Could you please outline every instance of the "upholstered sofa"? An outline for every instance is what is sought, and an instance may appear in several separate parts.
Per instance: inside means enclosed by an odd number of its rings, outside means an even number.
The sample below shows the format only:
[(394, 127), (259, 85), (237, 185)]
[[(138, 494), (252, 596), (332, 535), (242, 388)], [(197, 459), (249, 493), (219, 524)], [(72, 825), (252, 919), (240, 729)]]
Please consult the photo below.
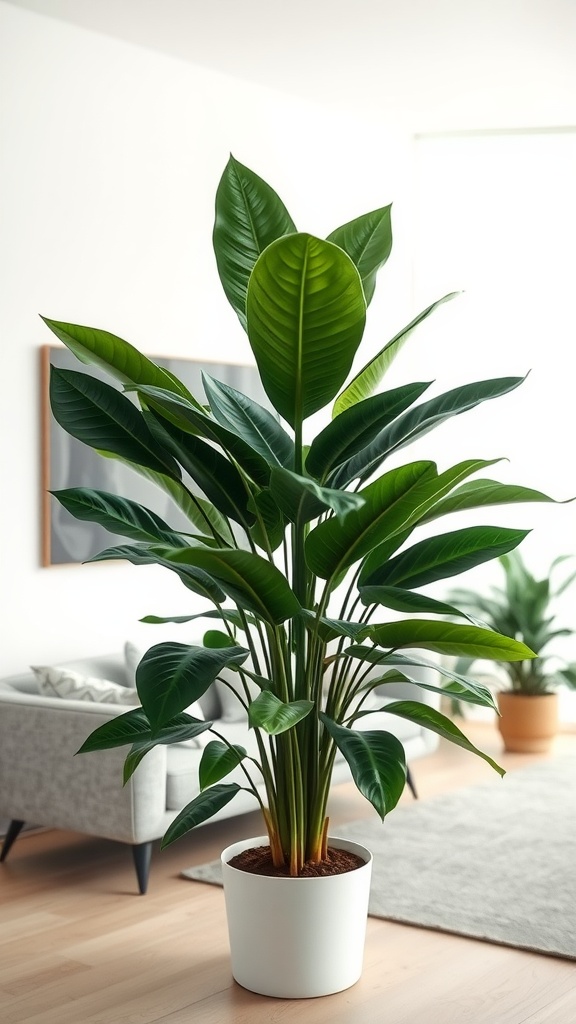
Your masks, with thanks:
[[(178, 812), (198, 793), (198, 767), (204, 744), (212, 738), (207, 731), (198, 739), (171, 746), (157, 746), (147, 754), (126, 786), (122, 787), (122, 764), (128, 748), (74, 755), (89, 734), (107, 720), (128, 710), (126, 704), (58, 696), (39, 692), (40, 669), (0, 679), (0, 819), (11, 820), (0, 855), (3, 862), (24, 823), (74, 831), (126, 843), (132, 847), (140, 892), (146, 892), (153, 841), (161, 837)], [(214, 683), (200, 701), (204, 718), (216, 721), (218, 732), (255, 754), (254, 738), (235, 699), (231, 703), (224, 683)], [(359, 728), (384, 727), (402, 739), (408, 762), (435, 749), (437, 736), (394, 715), (383, 715), (378, 723), (374, 715), (362, 719)], [(61, 664), (64, 669), (88, 679), (105, 680), (129, 689), (133, 682), (125, 654), (116, 654)], [(254, 810), (257, 805), (251, 795), (242, 791), (211, 820)], [(437, 706), (437, 694), (407, 685), (386, 689), (387, 699), (409, 696)], [(343, 758), (336, 761), (333, 779), (335, 784), (350, 779), (348, 766)], [(377, 696), (379, 707), (385, 699)], [(238, 774), (237, 781), (246, 781)]]

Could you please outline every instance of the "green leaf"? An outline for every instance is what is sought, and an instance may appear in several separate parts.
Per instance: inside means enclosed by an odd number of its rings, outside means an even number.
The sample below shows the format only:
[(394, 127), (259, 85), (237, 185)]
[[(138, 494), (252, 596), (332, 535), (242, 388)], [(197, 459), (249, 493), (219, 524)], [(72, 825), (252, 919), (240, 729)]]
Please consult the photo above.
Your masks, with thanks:
[(199, 783), (201, 792), (218, 782), (229, 774), (248, 756), (246, 750), (240, 745), (228, 745), (220, 741), (215, 740), (207, 744), (203, 751), (199, 767)]
[(254, 612), (263, 620), (272, 624), (279, 624), (299, 613), (300, 606), (283, 573), (267, 560), (253, 553), (240, 550), (212, 550), (196, 548), (166, 549), (163, 556), (172, 564), (195, 567), (208, 573), (239, 606)]
[(278, 467), (271, 470), (270, 491), (276, 503), (289, 521), (304, 523), (316, 518), (329, 508), (342, 520), (350, 511), (360, 508), (364, 503), (364, 498), (359, 494), (323, 487), (308, 477), (304, 477), (289, 470)]
[(79, 487), (64, 489), (51, 492), (64, 508), (79, 520), (97, 523), (112, 533), (122, 535), (138, 541), (157, 541), (175, 546), (187, 543), (182, 536), (173, 530), (154, 512), (132, 501), (108, 492)]
[(396, 806), (405, 786), (407, 772), (404, 749), (400, 741), (390, 733), (382, 731), (365, 731), (353, 730), (339, 725), (322, 712), (321, 719), (332, 738), (344, 756), (351, 770), (353, 779), (359, 791), (372, 805), (383, 820), (386, 814)]
[(92, 448), (116, 454), (132, 462), (148, 467), (154, 471), (180, 479), (180, 473), (175, 461), (153, 438), (141, 414), (131, 401), (114, 388), (86, 374), (51, 367), (50, 378), (50, 399), (52, 411), (56, 420), (65, 431)]
[(300, 700), (288, 703), (284, 703), (269, 691), (262, 691), (249, 705), (248, 713), (249, 725), (253, 728), (261, 728), (271, 735), (278, 735), (287, 731), (307, 717), (314, 706), (314, 702), (307, 700)]
[(162, 552), (170, 552), (178, 549), (167, 547), (160, 550), (143, 546), (120, 545), (108, 548), (87, 560), (89, 562), (124, 559), (135, 565), (144, 565), (157, 564), (169, 569), (177, 574), (185, 586), (194, 593), (209, 599), (213, 603), (220, 604), (225, 600), (226, 594), (209, 574), (204, 571), (177, 561), (171, 561), (169, 557), (163, 557)]
[(319, 636), (322, 641), (327, 643), (339, 637), (345, 636), (351, 639), (359, 640), (364, 638), (369, 630), (366, 623), (358, 623), (344, 620), (322, 617), (318, 620), (316, 614), (310, 610), (303, 608), (300, 613), (305, 620), (307, 628), (313, 631), (317, 631)]
[(231, 609), (218, 608), (204, 611), (191, 615), (172, 616), (162, 617), (154, 615), (146, 615), (138, 621), (149, 624), (159, 624), (174, 623), (181, 624), (186, 623), (200, 619), (219, 619), (223, 621), (228, 621), (238, 628), (243, 629), (243, 623), (238, 611)]
[(180, 714), (157, 734), (153, 737), (150, 731), (150, 738), (142, 737), (135, 741), (131, 750), (124, 762), (123, 780), (125, 785), (147, 753), (158, 745), (170, 745), (187, 741), (195, 738), (211, 728), (214, 723), (204, 720), (196, 719), (186, 714)]
[(313, 440), (306, 460), (306, 469), (313, 476), (324, 481), (331, 470), (348, 460), (366, 447), (377, 436), (380, 431), (417, 400), (430, 385), (426, 382), (407, 385), (376, 395), (346, 409), (335, 419), (330, 422)]
[(360, 276), (350, 258), (339, 247), (308, 234), (289, 234), (272, 243), (260, 256), (250, 278), (247, 295), (247, 319), (249, 340), (257, 362), (263, 386), (274, 407), (292, 427), (322, 408), (332, 399), (347, 376), (364, 331), (366, 308)]
[(192, 496), (184, 484), (179, 480), (173, 480), (160, 473), (156, 473), (143, 467), (134, 465), (126, 460), (121, 460), (145, 478), (153, 483), (168, 495), (194, 526), (200, 532), (208, 536), (218, 535), (224, 543), (233, 543), (233, 536), (227, 521), (215, 507), (203, 497), (197, 495)]
[(115, 748), (133, 743), (140, 738), (148, 738), (150, 734), (150, 724), (142, 707), (135, 707), (124, 713), (107, 721), (92, 732), (80, 747), (77, 753), (82, 753)]
[(379, 585), (411, 589), (426, 585), (459, 574), (515, 548), (531, 531), (509, 529), (501, 527), (470, 527), (428, 538), (406, 549), (371, 572), (362, 582), (369, 586)]
[(431, 473), (429, 479), (423, 480), (410, 496), (411, 508), (406, 509), (401, 506), (399, 511), (405, 514), (404, 524), (401, 530), (393, 533), (383, 541), (376, 545), (370, 553), (364, 558), (358, 580), (360, 585), (376, 582), (371, 576), (391, 559), (392, 555), (406, 542), (415, 526), (419, 525), (427, 511), (438, 503), (440, 499), (465, 478), (492, 463), (482, 460), (467, 460), (452, 467), (440, 474)]
[(282, 544), (285, 535), (286, 521), (269, 488), (264, 488), (251, 496), (248, 503), (248, 510), (254, 513), (256, 520), (250, 531), (250, 535), (254, 543), (261, 549), (275, 551)]
[[(152, 734), (148, 717), (142, 707), (136, 707), (123, 714), (109, 720), (94, 730), (84, 742), (76, 753), (82, 753), (115, 748), (130, 744), (145, 744), (152, 740)], [(185, 713), (179, 713), (159, 731), (150, 746), (160, 744), (165, 745), (189, 739), (210, 728), (213, 723), (209, 721), (200, 721)]]
[(445, 623), (428, 620), (406, 620), (375, 625), (370, 628), (370, 639), (380, 646), (394, 649), (406, 647), (411, 648), (424, 648), (440, 654), (470, 657), (514, 662), (533, 658), (534, 654), (525, 644), (487, 629), (470, 625)]
[(249, 651), (241, 647), (231, 647), (217, 650), (171, 642), (155, 645), (146, 652), (136, 669), (136, 683), (139, 696), (151, 727), (153, 736), (176, 715), (201, 697), (224, 667), (239, 667), (249, 655)]
[(244, 481), (236, 465), (218, 451), (212, 445), (164, 420), (162, 426), (166, 446), (211, 502), (222, 514), (246, 527), (253, 524), (254, 517), (248, 508), (249, 495)]
[[(452, 670), (441, 662), (429, 661), (419, 656), (401, 654), (399, 651), (383, 651), (373, 647), (365, 647), (361, 645), (350, 645), (341, 656), (354, 658), (370, 664), (426, 668), (443, 677), (449, 679), (450, 683), (439, 688), (427, 682), (419, 680), (409, 680), (422, 689), (458, 697), (460, 699), (497, 710), (494, 698), (490, 690), (476, 680), (470, 679)], [(364, 687), (372, 689), (379, 685), (397, 681), (386, 674), (382, 677), (370, 677)]]
[(426, 523), (452, 512), (463, 511), (487, 506), (529, 502), (551, 502), (559, 504), (568, 503), (574, 498), (558, 501), (541, 492), (534, 489), (512, 484), (506, 484), (487, 479), (478, 480), (468, 481), (437, 504), (422, 518), (421, 522)]
[(503, 777), (506, 772), (494, 760), (473, 745), (456, 725), (452, 721), (435, 709), (421, 702), (415, 701), (400, 701), (387, 704), (381, 711), (392, 714), (412, 722), (433, 732), (468, 751), (477, 755), (483, 759)]
[(231, 801), (242, 788), (238, 784), (230, 783), (213, 786), (202, 792), (184, 808), (171, 824), (163, 837), (161, 844), (161, 849), (165, 849), (169, 845), (186, 834), (198, 825), (208, 820)]
[(238, 161), (231, 155), (219, 184), (216, 195), (216, 210), (213, 241), (218, 271), (225, 294), (238, 316), (242, 325), (246, 328), (246, 292), (251, 271), (258, 257), (270, 243), (283, 235), (296, 231), (295, 225), (278, 195), (264, 180)]
[[(196, 408), (184, 398), (154, 387), (138, 387), (134, 389), (148, 400), (154, 410), (164, 416), (179, 430), (192, 435), (198, 434), (219, 446), (237, 462), (250, 478), (263, 487), (269, 481), (270, 469), (268, 462), (240, 436), (227, 428), (203, 411)], [(173, 436), (178, 436), (172, 431), (168, 431)]]
[(359, 588), (359, 595), (363, 604), (368, 605), (379, 604), (391, 609), (405, 613), (421, 613), (462, 616), (468, 618), (466, 614), (452, 605), (399, 587), (389, 586), (365, 586)]
[(417, 327), (421, 323), (435, 310), (445, 302), (450, 300), (460, 293), (454, 292), (448, 294), (425, 309), (413, 320), (389, 341), (358, 373), (337, 398), (333, 408), (333, 417), (340, 415), (346, 409), (373, 394), (376, 390), (382, 378), (401, 349), (403, 345)]
[[(442, 686), (410, 677), (396, 669), (391, 669), (379, 677), (371, 677), (363, 684), (363, 689), (375, 690), (380, 687), (400, 682), (409, 684), (425, 690), (491, 709), (498, 712), (496, 700), (489, 688), (475, 680), (460, 675), (457, 681), (453, 681), (446, 685)], [(394, 653), (393, 660), (398, 661), (398, 655)], [(429, 667), (434, 667), (431, 662)], [(437, 674), (441, 674), (439, 669)]]
[(257, 452), (263, 457), (270, 466), (278, 465), (292, 468), (294, 461), (294, 445), (292, 439), (269, 411), (239, 391), (203, 373), (202, 378), (213, 416), (224, 426), (235, 432)]
[(107, 331), (63, 322), (41, 317), (50, 329), (74, 354), (82, 363), (90, 363), (99, 367), (124, 384), (137, 383), (157, 386), (181, 394), (194, 401), (185, 385), (170, 372), (154, 363), (130, 344)]
[(345, 486), (349, 482), (356, 479), (363, 481), (369, 478), (392, 453), (404, 447), (451, 418), (474, 408), (485, 401), (499, 397), (517, 388), (525, 378), (501, 378), (492, 380), (480, 381), (453, 389), (405, 412), (379, 433), (372, 443), (341, 466), (330, 478), (330, 486)]
[(360, 491), (365, 503), (361, 508), (348, 514), (345, 520), (333, 518), (317, 525), (307, 537), (305, 547), (307, 563), (312, 572), (324, 579), (330, 579), (360, 559), (388, 537), (401, 530), (406, 524), (408, 518), (422, 503), (424, 492), (421, 485), (437, 480), (436, 468), (433, 462), (420, 461), (410, 464), (391, 471)]
[(391, 205), (384, 207), (360, 216), (336, 229), (328, 236), (328, 240), (336, 244), (346, 251), (357, 267), (361, 277), (367, 305), (371, 302), (375, 289), (377, 272), (386, 263), (392, 248)]

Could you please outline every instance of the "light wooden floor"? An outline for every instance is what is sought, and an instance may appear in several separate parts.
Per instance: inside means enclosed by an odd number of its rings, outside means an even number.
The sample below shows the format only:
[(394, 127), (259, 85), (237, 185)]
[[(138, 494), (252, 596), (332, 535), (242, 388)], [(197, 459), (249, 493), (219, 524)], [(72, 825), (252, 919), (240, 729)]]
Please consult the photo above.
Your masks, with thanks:
[[(261, 833), (259, 818), (256, 814), (204, 827), (162, 853), (155, 851), (149, 894), (137, 896), (130, 852), (115, 844), (68, 833), (48, 831), (21, 837), (0, 869), (0, 1024), (267, 1024), (271, 1022), (312, 1024), (572, 1024), (576, 1021), (576, 963), (569, 961), (369, 918), (364, 973), (360, 983), (345, 992), (323, 999), (290, 1001), (266, 999), (247, 992), (231, 981), (222, 890), (179, 878), (180, 869), (216, 857), (227, 842)], [(442, 791), (492, 778), (492, 771), (480, 759), (443, 743), (438, 753), (414, 763), (413, 768), (421, 799)], [(512, 770), (535, 758), (501, 755), (499, 739), (490, 725), (476, 723), (465, 727), (470, 738)], [(336, 789), (331, 810), (334, 824), (365, 816), (370, 811), (350, 784)], [(563, 734), (556, 742), (554, 754), (576, 750), (576, 734)], [(394, 865), (395, 879), (402, 865)]]

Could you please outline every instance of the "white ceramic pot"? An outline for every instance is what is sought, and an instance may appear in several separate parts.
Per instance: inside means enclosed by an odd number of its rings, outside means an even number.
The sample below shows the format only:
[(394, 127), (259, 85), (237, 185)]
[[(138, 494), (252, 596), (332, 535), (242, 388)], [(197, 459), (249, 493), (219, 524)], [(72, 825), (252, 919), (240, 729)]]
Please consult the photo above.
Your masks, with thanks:
[(362, 970), (373, 855), (363, 847), (343, 839), (329, 838), (329, 846), (354, 852), (366, 862), (354, 871), (328, 877), (280, 878), (253, 874), (230, 866), (229, 861), (247, 848), (268, 844), (268, 837), (259, 837), (230, 845), (221, 855), (233, 977), (238, 983), (249, 990), (263, 995), (284, 998), (304, 998), (328, 995), (348, 988), (359, 980)]

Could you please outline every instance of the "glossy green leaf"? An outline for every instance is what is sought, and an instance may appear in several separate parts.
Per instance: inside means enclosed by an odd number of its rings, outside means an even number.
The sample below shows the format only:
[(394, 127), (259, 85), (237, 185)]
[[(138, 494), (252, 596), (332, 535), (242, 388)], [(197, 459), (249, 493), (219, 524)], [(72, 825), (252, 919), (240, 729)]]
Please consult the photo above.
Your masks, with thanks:
[(249, 494), (246, 485), (236, 465), (222, 454), (212, 445), (194, 435), (181, 430), (171, 423), (163, 420), (162, 429), (165, 439), (165, 445), (204, 493), (211, 503), (225, 516), (245, 526), (253, 525), (254, 517), (248, 508)]
[(173, 480), (164, 475), (130, 463), (126, 460), (121, 460), (164, 492), (184, 514), (199, 532), (208, 536), (218, 535), (223, 543), (233, 543), (233, 538), (229, 523), (221, 513), (206, 499), (198, 495), (192, 495), (185, 485), (179, 480)]
[(79, 487), (64, 489), (51, 492), (63, 507), (77, 519), (97, 523), (109, 531), (139, 541), (156, 541), (177, 546), (187, 543), (183, 537), (174, 531), (154, 512), (132, 501), (108, 492)]
[(393, 555), (406, 541), (415, 526), (420, 524), (429, 509), (435, 507), (440, 500), (464, 479), (493, 463), (485, 460), (465, 460), (439, 474), (432, 474), (419, 485), (410, 496), (411, 507), (405, 508), (401, 505), (398, 511), (405, 514), (402, 530), (376, 545), (364, 558), (358, 580), (360, 586), (370, 583), (386, 582), (377, 577), (380, 568), (388, 563)]
[(196, 547), (171, 551), (167, 549), (165, 556), (170, 563), (202, 569), (221, 586), (224, 591), (240, 606), (256, 613), (261, 619), (272, 624), (280, 624), (300, 611), (300, 606), (284, 575), (278, 568), (262, 557), (253, 553), (240, 550), (210, 550)]
[(292, 468), (294, 461), (294, 442), (272, 413), (247, 396), (203, 372), (202, 377), (205, 390), (213, 416), (224, 426), (237, 434), (265, 459), (270, 466), (278, 465)]
[(341, 466), (330, 477), (330, 486), (345, 486), (353, 480), (364, 481), (377, 471), (383, 461), (393, 453), (409, 444), (449, 419), (472, 409), (484, 402), (504, 395), (518, 387), (525, 378), (502, 378), (493, 380), (482, 381), (456, 388), (409, 410), (398, 417), (387, 427), (364, 449)]
[(50, 399), (52, 411), (57, 422), (72, 436), (95, 449), (113, 453), (158, 472), (179, 479), (180, 472), (173, 458), (153, 438), (141, 414), (130, 400), (113, 387), (86, 374), (51, 367), (50, 380)]
[(217, 191), (213, 243), (218, 271), (225, 294), (238, 316), (242, 325), (246, 328), (246, 293), (250, 274), (258, 257), (270, 243), (283, 235), (296, 231), (295, 225), (279, 196), (265, 181), (231, 155), (220, 181)]
[(247, 295), (247, 318), (249, 339), (265, 390), (274, 407), (292, 427), (325, 406), (337, 392), (348, 375), (364, 330), (366, 307), (360, 276), (352, 261), (339, 247), (308, 234), (292, 234), (276, 240), (260, 255), (250, 278)]
[(430, 620), (409, 619), (400, 621), (375, 625), (370, 628), (370, 639), (380, 646), (392, 649), (406, 648), (422, 648), (434, 651), (439, 654), (483, 658), (490, 660), (519, 661), (532, 658), (534, 654), (525, 644), (487, 629), (470, 625), (446, 623)]
[(156, 644), (145, 653), (136, 670), (136, 685), (141, 702), (150, 723), (153, 736), (176, 715), (201, 697), (224, 667), (237, 667), (245, 661), (249, 654), (247, 649), (240, 647), (231, 647), (223, 649), (211, 649), (172, 642)]
[(250, 727), (264, 729), (269, 735), (279, 735), (292, 728), (309, 715), (315, 704), (309, 700), (301, 700), (285, 703), (280, 700), (270, 691), (263, 691), (250, 703), (248, 717)]
[(381, 380), (400, 351), (406, 341), (417, 327), (433, 312), (441, 305), (455, 297), (458, 292), (448, 294), (425, 309), (413, 320), (392, 338), (355, 376), (335, 401), (332, 416), (336, 417), (358, 402), (367, 398), (375, 392), (379, 385)]
[[(392, 684), (403, 683), (408, 683), (421, 689), (460, 700), (472, 704), (489, 708), (498, 713), (498, 709), (496, 699), (488, 687), (476, 680), (461, 676), (445, 685), (435, 685), (427, 681), (415, 679), (396, 669), (390, 669), (381, 676), (373, 676), (364, 684), (364, 688), (372, 690)], [(393, 660), (399, 660), (396, 653)]]
[(321, 523), (314, 528), (306, 539), (305, 549), (308, 566), (315, 574), (326, 580), (336, 575), (356, 562), (388, 537), (401, 530), (410, 515), (421, 505), (423, 492), (421, 485), (437, 479), (435, 463), (420, 461), (391, 471), (360, 491), (365, 503), (360, 509), (350, 512), (343, 521), (334, 518)]
[(364, 498), (356, 493), (322, 487), (312, 479), (301, 476), (287, 469), (277, 467), (271, 470), (270, 485), (270, 492), (278, 506), (289, 521), (304, 523), (316, 518), (330, 508), (340, 519), (345, 518), (352, 510), (360, 508), (364, 503)]
[(328, 240), (333, 242), (346, 251), (357, 267), (361, 277), (367, 305), (371, 302), (375, 289), (377, 272), (386, 263), (392, 248), (391, 205), (384, 207), (360, 216), (336, 229), (328, 236)]
[(80, 361), (98, 366), (123, 384), (134, 383), (154, 385), (183, 395), (193, 400), (186, 386), (171, 373), (145, 356), (129, 343), (104, 330), (72, 324), (40, 317), (60, 341), (64, 343)]
[(238, 628), (243, 629), (243, 623), (240, 615), (235, 609), (227, 609), (220, 608), (203, 611), (192, 615), (166, 616), (159, 616), (151, 614), (142, 617), (139, 621), (148, 624), (163, 624), (170, 623), (183, 624), (200, 619), (218, 619), (229, 622)]
[(160, 549), (147, 546), (118, 545), (108, 548), (87, 560), (91, 562), (111, 560), (126, 560), (135, 565), (146, 565), (157, 564), (173, 571), (178, 575), (184, 585), (192, 592), (208, 599), (213, 603), (219, 604), (225, 601), (226, 595), (224, 591), (209, 574), (202, 570), (170, 559), (169, 553), (177, 549), (167, 547)]
[(283, 541), (285, 536), (286, 522), (285, 518), (278, 506), (269, 488), (263, 488), (251, 496), (248, 503), (248, 510), (254, 513), (255, 522), (250, 531), (251, 538), (256, 546), (264, 550), (276, 551)]
[(309, 609), (302, 609), (300, 614), (305, 620), (307, 629), (316, 632), (322, 641), (327, 643), (339, 637), (346, 637), (353, 639), (360, 640), (366, 635), (369, 628), (365, 623), (354, 622), (347, 620), (328, 618), (323, 616), (318, 620), (317, 615)]
[(186, 834), (194, 828), (208, 820), (231, 801), (242, 788), (237, 783), (214, 785), (202, 792), (181, 811), (168, 828), (161, 842), (161, 849), (164, 849), (172, 843)]
[(154, 387), (136, 387), (138, 394), (149, 400), (154, 410), (167, 417), (176, 428), (192, 435), (196, 434), (216, 444), (229, 454), (252, 479), (261, 486), (267, 484), (270, 473), (269, 463), (240, 436), (217, 421), (203, 411), (196, 408), (184, 398)]
[[(421, 656), (403, 654), (397, 650), (393, 651), (384, 651), (378, 648), (355, 644), (345, 649), (343, 655), (372, 665), (393, 666), (390, 671), (396, 670), (398, 666), (425, 668), (450, 681), (439, 688), (427, 682), (423, 682), (419, 679), (412, 680), (419, 688), (458, 697), (469, 702), (497, 710), (494, 696), (486, 686), (451, 669), (440, 660), (430, 661)], [(395, 679), (388, 679), (388, 671), (381, 677), (372, 676), (365, 686), (370, 689)]]
[(359, 596), (364, 605), (382, 605), (395, 611), (412, 614), (417, 613), (422, 613), (444, 615), (450, 615), (468, 618), (466, 614), (451, 604), (398, 587), (392, 586), (365, 586), (359, 588)]
[[(110, 719), (93, 731), (84, 742), (77, 753), (82, 753), (115, 748), (131, 744), (146, 743), (152, 739), (150, 723), (143, 707), (134, 707), (123, 714)], [(155, 735), (153, 745), (177, 742), (191, 738), (211, 727), (211, 722), (197, 720), (185, 713), (179, 713)]]
[(368, 585), (381, 585), (414, 589), (459, 574), (517, 547), (530, 531), (488, 526), (466, 528), (430, 537), (404, 550), (367, 576), (364, 582)]
[(124, 763), (123, 780), (125, 785), (148, 752), (158, 745), (170, 745), (184, 742), (194, 739), (211, 728), (212, 722), (193, 718), (186, 714), (180, 714), (157, 734), (153, 736), (149, 730), (149, 738), (141, 737), (135, 741)]
[(478, 479), (473, 481), (468, 481), (437, 504), (423, 518), (421, 523), (426, 523), (452, 512), (456, 512), (496, 505), (530, 502), (548, 502), (558, 504), (569, 503), (573, 498), (558, 501), (539, 491), (531, 488), (510, 484), (506, 484), (487, 479)]
[(382, 710), (412, 722), (419, 726), (431, 731), (468, 751), (484, 759), (500, 776), (504, 776), (505, 772), (493, 759), (473, 745), (456, 725), (448, 718), (435, 709), (421, 702), (408, 700), (388, 703)]
[(365, 731), (353, 730), (339, 725), (322, 712), (320, 718), (349, 765), (353, 779), (359, 791), (372, 805), (383, 821), (386, 814), (396, 806), (404, 789), (407, 773), (404, 749), (401, 743), (393, 734), (382, 731)]
[(314, 477), (324, 480), (332, 469), (347, 461), (372, 442), (379, 432), (415, 402), (431, 384), (427, 382), (406, 385), (366, 399), (346, 409), (335, 419), (330, 422), (313, 440), (306, 460), (306, 469)]
[(201, 792), (214, 785), (233, 771), (247, 756), (247, 752), (244, 747), (237, 745), (229, 745), (215, 739), (206, 745), (203, 751), (199, 767), (199, 783)]

